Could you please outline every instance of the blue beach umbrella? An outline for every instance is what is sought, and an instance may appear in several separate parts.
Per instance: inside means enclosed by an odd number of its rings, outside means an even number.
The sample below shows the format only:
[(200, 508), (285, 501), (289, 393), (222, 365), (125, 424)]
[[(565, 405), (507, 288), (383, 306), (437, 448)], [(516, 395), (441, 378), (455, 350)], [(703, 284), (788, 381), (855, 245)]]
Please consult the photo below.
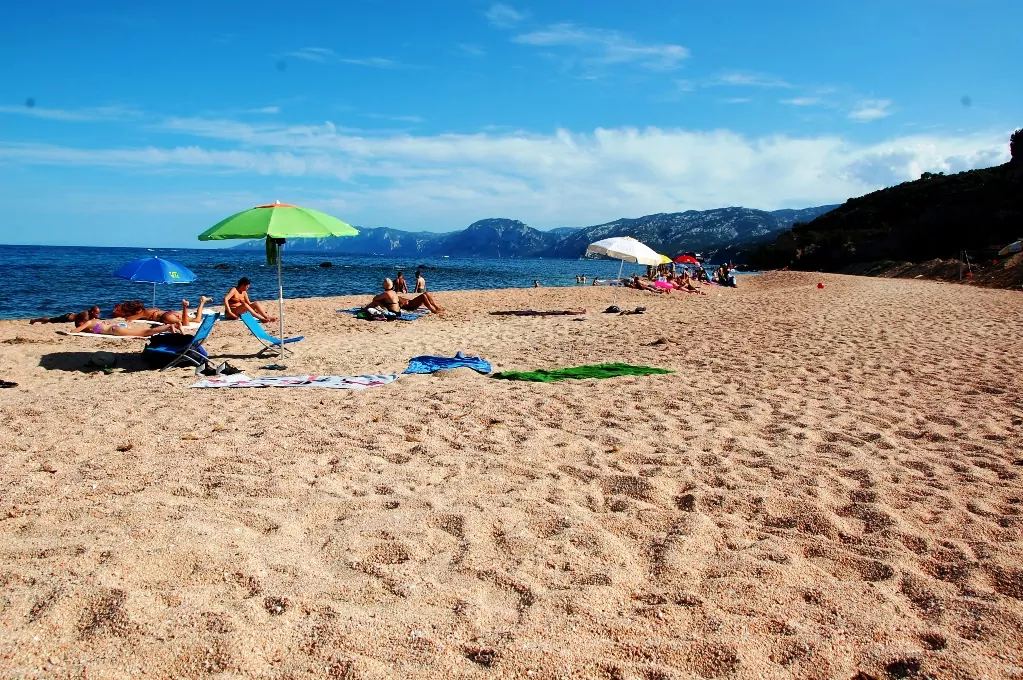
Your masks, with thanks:
[(135, 282), (153, 283), (153, 306), (156, 307), (156, 284), (165, 283), (190, 283), (196, 279), (196, 275), (180, 264), (173, 261), (156, 257), (135, 260), (122, 266), (114, 272), (115, 276)]

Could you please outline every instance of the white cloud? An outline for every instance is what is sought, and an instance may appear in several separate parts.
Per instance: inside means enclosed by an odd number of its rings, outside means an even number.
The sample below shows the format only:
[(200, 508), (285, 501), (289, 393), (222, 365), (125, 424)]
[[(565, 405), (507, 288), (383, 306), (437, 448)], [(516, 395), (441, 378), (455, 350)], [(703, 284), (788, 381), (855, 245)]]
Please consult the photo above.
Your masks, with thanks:
[(340, 56), (333, 50), (328, 48), (314, 47), (305, 47), (292, 52), (285, 53), (285, 56), (321, 63), (335, 60)]
[(780, 101), (780, 103), (793, 106), (813, 106), (820, 103), (820, 99), (815, 97), (799, 97)]
[(962, 136), (912, 135), (863, 146), (835, 136), (797, 137), (774, 135), (752, 138), (726, 130), (706, 132), (677, 129), (599, 128), (586, 134), (560, 130), (552, 134), (507, 133), (367, 136), (344, 131), (330, 124), (315, 126), (253, 125), (221, 120), (182, 119), (166, 125), (170, 130), (215, 140), (215, 149), (197, 145), (100, 149), (0, 142), (0, 164), (99, 167), (136, 174), (139, 170), (223, 175), (302, 177), (292, 200), (342, 208), (341, 216), (364, 224), (453, 229), (484, 215), (514, 216), (538, 227), (593, 224), (623, 216), (737, 205), (769, 209), (840, 202), (882, 186), (919, 177), (923, 171), (955, 171), (1003, 162), (1008, 159), (1005, 131)]
[(864, 100), (859, 102), (853, 111), (849, 113), (848, 118), (854, 121), (863, 123), (881, 119), (893, 115), (889, 108), (891, 100)]
[(752, 101), (750, 98), (738, 97), (734, 98), (729, 98), (723, 99), (724, 103), (735, 104), (748, 103)]
[(511, 28), (523, 21), (528, 15), (506, 4), (497, 3), (490, 6), (484, 15), (492, 25), (501, 28)]
[(775, 88), (788, 88), (793, 86), (785, 80), (773, 76), (757, 73), (738, 71), (732, 71), (719, 74), (708, 81), (706, 85), (713, 86), (737, 86), (752, 87)]
[(366, 57), (358, 58), (342, 56), (330, 48), (314, 47), (306, 47), (295, 51), (289, 52), (283, 55), (318, 63), (338, 63), (388, 69), (401, 68), (409, 68), (409, 66), (390, 59), (379, 57)]
[(418, 124), (426, 121), (421, 117), (414, 115), (393, 115), (373, 113), (368, 113), (367, 116), (371, 118), (399, 122), (411, 123)]
[(674, 44), (643, 44), (618, 31), (583, 27), (568, 23), (561, 23), (515, 36), (513, 42), (544, 48), (566, 48), (579, 55), (579, 65), (590, 68), (622, 64), (635, 64), (650, 71), (667, 71), (676, 69), (690, 54), (686, 47)]
[(136, 110), (120, 106), (107, 106), (76, 109), (60, 109), (44, 108), (33, 106), (8, 106), (0, 106), (0, 114), (18, 115), (42, 119), (69, 122), (82, 122), (115, 121), (125, 120), (139, 116), (140, 112)]
[(277, 106), (266, 106), (262, 107), (248, 110), (247, 113), (267, 114), (271, 115), (275, 115), (280, 113), (281, 109)]
[(478, 57), (485, 56), (486, 52), (482, 47), (474, 44), (462, 43), (457, 46), (460, 52), (469, 56)]

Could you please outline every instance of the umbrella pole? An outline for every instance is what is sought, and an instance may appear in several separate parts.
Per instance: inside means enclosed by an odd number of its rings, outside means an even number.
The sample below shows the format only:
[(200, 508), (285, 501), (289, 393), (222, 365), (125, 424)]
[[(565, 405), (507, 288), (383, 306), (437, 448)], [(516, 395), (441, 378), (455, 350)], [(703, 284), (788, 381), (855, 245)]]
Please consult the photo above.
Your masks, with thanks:
[(153, 285), (153, 308), (156, 308), (156, 282), (154, 282)]
[(617, 289), (620, 284), (622, 271), (624, 264), (624, 260), (620, 260), (620, 266), (616, 284), (613, 288), (612, 306), (616, 305)]
[(278, 284), (279, 290), (279, 318), (280, 362), (281, 367), (284, 368), (284, 326), (282, 274), (282, 253), (281, 242), (277, 241)]
[(281, 251), (281, 241), (275, 240), (277, 251), (278, 284), (279, 320), (280, 355), (278, 363), (268, 365), (263, 367), (265, 370), (283, 370), (288, 367), (284, 364), (284, 355), (283, 312), (283, 297), (282, 274)]

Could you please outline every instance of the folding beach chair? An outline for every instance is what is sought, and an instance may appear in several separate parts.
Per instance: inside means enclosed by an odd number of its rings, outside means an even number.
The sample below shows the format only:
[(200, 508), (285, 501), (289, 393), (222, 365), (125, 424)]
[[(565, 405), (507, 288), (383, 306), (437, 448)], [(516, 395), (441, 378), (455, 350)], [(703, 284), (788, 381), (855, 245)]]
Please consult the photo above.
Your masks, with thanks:
[[(248, 311), (240, 315), (240, 318), (251, 333), (263, 346), (256, 356), (263, 356), (267, 351), (280, 349), (282, 343), (280, 339), (268, 333), (260, 324)], [(283, 344), (285, 345), (303, 340), (305, 336), (297, 336), (283, 339)], [(292, 353), (286, 346), (283, 351), (287, 355)]]
[(202, 346), (208, 337), (215, 323), (219, 318), (219, 313), (210, 315), (205, 315), (199, 327), (196, 331), (191, 341), (186, 345), (177, 347), (165, 345), (157, 345), (151, 344), (143, 350), (144, 359), (151, 365), (158, 365), (164, 361), (168, 362), (159, 370), (164, 371), (178, 365), (200, 366), (206, 363), (208, 358)]

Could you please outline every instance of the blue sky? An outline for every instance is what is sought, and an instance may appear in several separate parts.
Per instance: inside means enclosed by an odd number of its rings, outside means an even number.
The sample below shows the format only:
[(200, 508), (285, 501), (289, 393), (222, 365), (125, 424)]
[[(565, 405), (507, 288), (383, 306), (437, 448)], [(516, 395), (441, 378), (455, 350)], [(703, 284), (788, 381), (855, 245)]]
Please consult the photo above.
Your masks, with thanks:
[(7, 7), (0, 59), (6, 66), (0, 97), (0, 197), (7, 209), (0, 227), (0, 243), (193, 246), (197, 234), (226, 215), (274, 199), (317, 207), (356, 225), (447, 231), (486, 217), (511, 217), (540, 228), (579, 226), (653, 213), (737, 205), (768, 209), (826, 204), (917, 177), (924, 171), (957, 171), (1006, 161), (1008, 132), (1023, 124), (1023, 87), (1019, 87), (1018, 27), (1023, 24), (1023, 3), (1016, 1), (780, 2), (476, 2), (281, 2), (72, 3), (41, 0)]

